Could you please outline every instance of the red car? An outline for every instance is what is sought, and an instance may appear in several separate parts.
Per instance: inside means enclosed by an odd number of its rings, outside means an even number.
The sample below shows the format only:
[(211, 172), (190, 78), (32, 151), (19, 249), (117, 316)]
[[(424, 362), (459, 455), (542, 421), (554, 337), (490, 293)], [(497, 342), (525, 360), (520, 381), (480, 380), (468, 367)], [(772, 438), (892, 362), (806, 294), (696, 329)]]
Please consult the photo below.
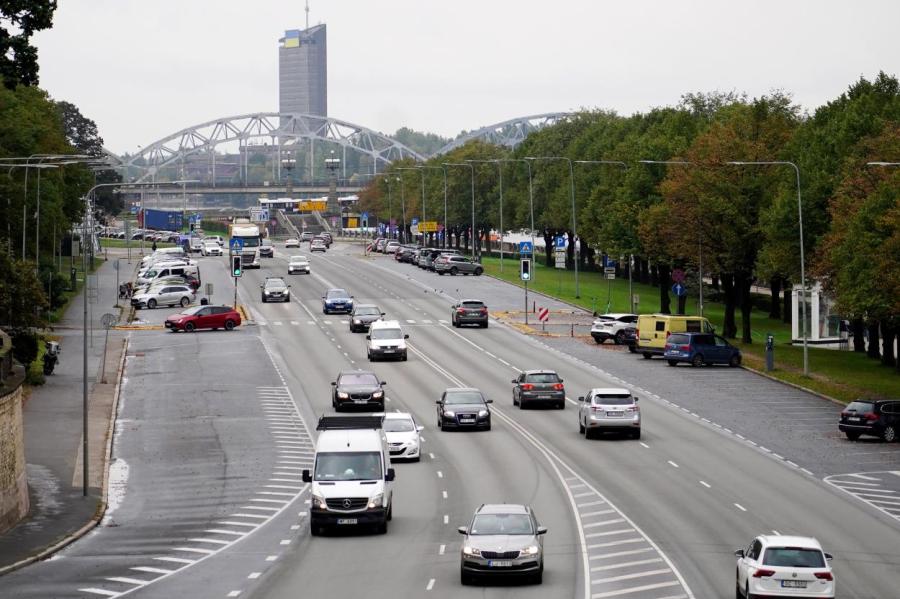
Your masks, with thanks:
[(165, 322), (165, 327), (173, 332), (179, 331), (192, 332), (198, 329), (209, 329), (216, 330), (220, 328), (231, 331), (241, 323), (240, 312), (229, 306), (202, 305), (189, 308), (181, 313), (170, 316)]

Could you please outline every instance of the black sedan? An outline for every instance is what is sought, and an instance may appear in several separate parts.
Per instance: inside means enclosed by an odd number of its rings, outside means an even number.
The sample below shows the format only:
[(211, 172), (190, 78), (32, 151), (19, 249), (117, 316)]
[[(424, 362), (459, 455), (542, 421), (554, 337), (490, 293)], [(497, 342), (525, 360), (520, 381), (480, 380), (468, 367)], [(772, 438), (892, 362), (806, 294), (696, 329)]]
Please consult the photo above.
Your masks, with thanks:
[(473, 388), (447, 388), (437, 402), (437, 412), (438, 428), (443, 431), (451, 428), (460, 429), (472, 428), (486, 430), (491, 430), (491, 414), (488, 405), (493, 401), (485, 398), (480, 390)]
[(339, 372), (336, 380), (331, 383), (333, 387), (332, 404), (336, 411), (340, 411), (349, 407), (368, 408), (384, 412), (385, 399), (383, 387), (387, 383), (379, 380), (375, 373), (369, 371), (353, 370)]
[(372, 323), (380, 319), (384, 314), (377, 305), (367, 304), (359, 304), (354, 307), (349, 320), (349, 324), (350, 332), (367, 331)]
[(522, 373), (515, 379), (511, 381), (514, 385), (512, 394), (513, 404), (523, 408), (541, 403), (552, 404), (555, 408), (565, 409), (566, 397), (563, 381), (554, 370), (530, 370)]

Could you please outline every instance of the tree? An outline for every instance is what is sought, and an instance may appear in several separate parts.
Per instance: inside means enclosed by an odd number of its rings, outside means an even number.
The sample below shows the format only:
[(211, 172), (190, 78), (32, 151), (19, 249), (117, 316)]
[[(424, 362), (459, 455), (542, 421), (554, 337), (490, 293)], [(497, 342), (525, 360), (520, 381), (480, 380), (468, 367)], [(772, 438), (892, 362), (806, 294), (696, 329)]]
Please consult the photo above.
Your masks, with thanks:
[(40, 327), (46, 324), (41, 311), (47, 307), (47, 300), (42, 286), (34, 269), (34, 265), (11, 257), (8, 246), (4, 243), (0, 243), (0, 322), (5, 321), (4, 328), (17, 329)]
[(13, 89), (20, 84), (29, 86), (38, 84), (37, 49), (29, 43), (34, 32), (50, 28), (52, 24), (52, 18), (57, 6), (56, 0), (0, 0), (0, 76), (8, 89)]

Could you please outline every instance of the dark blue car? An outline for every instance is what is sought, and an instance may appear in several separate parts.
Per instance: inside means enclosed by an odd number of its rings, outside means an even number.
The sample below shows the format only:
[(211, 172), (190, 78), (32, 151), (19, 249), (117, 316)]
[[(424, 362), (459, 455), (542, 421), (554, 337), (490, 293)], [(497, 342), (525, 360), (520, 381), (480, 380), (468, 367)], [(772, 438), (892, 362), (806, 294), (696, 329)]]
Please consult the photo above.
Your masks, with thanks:
[(329, 289), (323, 297), (323, 314), (338, 313), (351, 313), (353, 309), (353, 298), (345, 289)]
[(722, 337), (709, 333), (673, 333), (667, 338), (663, 356), (670, 366), (675, 366), (680, 362), (686, 362), (696, 367), (706, 364), (726, 364), (733, 367), (740, 366), (742, 357), (740, 349), (730, 344)]

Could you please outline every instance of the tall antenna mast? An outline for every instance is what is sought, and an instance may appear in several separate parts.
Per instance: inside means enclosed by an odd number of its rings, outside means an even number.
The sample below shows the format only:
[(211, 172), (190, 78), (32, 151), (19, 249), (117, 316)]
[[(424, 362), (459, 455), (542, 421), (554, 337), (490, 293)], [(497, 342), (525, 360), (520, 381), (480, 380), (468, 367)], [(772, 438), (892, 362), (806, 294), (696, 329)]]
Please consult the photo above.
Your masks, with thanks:
[(306, 24), (306, 29), (309, 29), (309, 7), (308, 0), (306, 0), (305, 4)]

